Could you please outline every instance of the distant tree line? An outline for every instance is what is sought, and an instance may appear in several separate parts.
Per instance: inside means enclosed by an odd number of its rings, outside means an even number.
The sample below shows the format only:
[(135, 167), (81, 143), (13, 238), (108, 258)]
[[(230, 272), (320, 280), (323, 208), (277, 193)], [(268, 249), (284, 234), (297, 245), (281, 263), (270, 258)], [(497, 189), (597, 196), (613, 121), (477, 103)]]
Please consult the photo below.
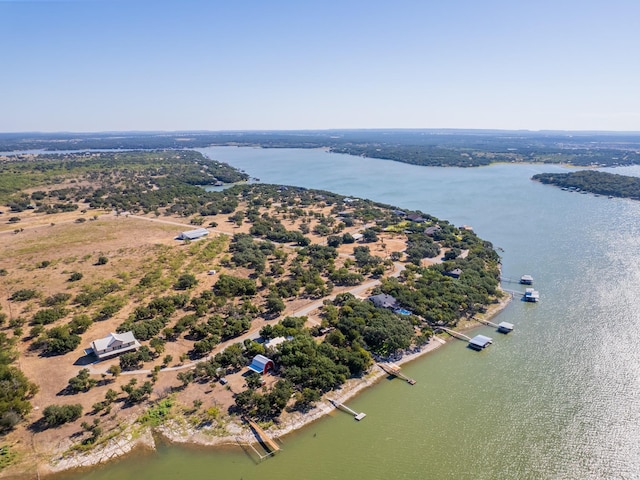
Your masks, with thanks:
[(533, 175), (532, 179), (545, 184), (549, 184), (564, 188), (584, 191), (596, 194), (640, 200), (640, 178), (592, 170), (585, 170), (569, 173), (545, 173)]
[(379, 129), (371, 130), (284, 131), (278, 132), (188, 132), (163, 133), (85, 134), (0, 134), (0, 151), (39, 149), (59, 150), (114, 149), (131, 149), (141, 151), (159, 149), (183, 150), (187, 148), (200, 148), (212, 145), (225, 145), (258, 146), (266, 148), (330, 148), (332, 151), (421, 165), (471, 167), (497, 162), (523, 162), (568, 163), (576, 165), (627, 165), (640, 163), (640, 136), (632, 133), (546, 132), (433, 129), (405, 130)]

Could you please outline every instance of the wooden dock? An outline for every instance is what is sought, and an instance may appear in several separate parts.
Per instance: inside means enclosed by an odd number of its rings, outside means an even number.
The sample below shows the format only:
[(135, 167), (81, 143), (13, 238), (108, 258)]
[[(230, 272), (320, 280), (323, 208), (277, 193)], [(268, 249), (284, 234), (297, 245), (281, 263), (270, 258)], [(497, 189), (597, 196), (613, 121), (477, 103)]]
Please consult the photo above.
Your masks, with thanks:
[(359, 421), (366, 417), (366, 414), (362, 412), (358, 413), (348, 407), (342, 403), (335, 400), (328, 400), (338, 409), (340, 409), (349, 413), (353, 416), (355, 420)]
[(414, 379), (408, 377), (402, 373), (400, 367), (393, 363), (378, 363), (377, 365), (384, 371), (388, 374), (402, 379), (411, 385), (417, 384)]
[(255, 433), (259, 441), (269, 450), (270, 454), (274, 454), (280, 450), (280, 446), (254, 421), (244, 416), (244, 420), (248, 423)]
[(473, 317), (473, 321), (474, 320), (480, 323), (497, 328), (499, 328), (499, 325), (492, 322), (488, 320), (482, 319), (477, 317)]
[(467, 342), (471, 340), (471, 338), (466, 335), (451, 329), (445, 327), (439, 326), (437, 326), (433, 328), (439, 329), (447, 333), (456, 338), (467, 341)]
[(486, 325), (494, 327), (501, 333), (505, 334), (513, 331), (514, 325), (507, 322), (503, 322), (499, 324), (496, 324), (490, 321), (483, 319), (478, 318), (473, 316), (473, 320), (477, 321)]

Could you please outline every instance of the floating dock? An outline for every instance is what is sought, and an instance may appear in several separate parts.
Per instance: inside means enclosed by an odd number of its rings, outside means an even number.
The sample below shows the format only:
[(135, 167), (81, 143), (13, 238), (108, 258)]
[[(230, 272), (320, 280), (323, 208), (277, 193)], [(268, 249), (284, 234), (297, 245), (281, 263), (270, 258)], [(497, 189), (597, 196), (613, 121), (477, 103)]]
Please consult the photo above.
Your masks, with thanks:
[(417, 384), (415, 380), (404, 375), (401, 371), (400, 367), (393, 363), (378, 363), (377, 365), (384, 371), (388, 374), (402, 379), (411, 385)]
[(358, 413), (348, 407), (342, 403), (339, 402), (335, 400), (328, 400), (338, 409), (340, 409), (349, 413), (353, 416), (355, 420), (359, 421), (366, 417), (366, 414), (362, 412)]

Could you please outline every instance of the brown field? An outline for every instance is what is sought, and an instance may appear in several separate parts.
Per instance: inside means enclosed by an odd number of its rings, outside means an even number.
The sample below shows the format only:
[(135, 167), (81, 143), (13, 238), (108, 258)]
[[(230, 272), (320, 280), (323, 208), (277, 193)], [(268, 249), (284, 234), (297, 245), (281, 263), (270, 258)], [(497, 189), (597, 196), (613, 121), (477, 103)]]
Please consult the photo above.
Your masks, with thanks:
[[(82, 421), (93, 422), (92, 405), (104, 399), (105, 391), (110, 388), (117, 391), (132, 378), (137, 378), (139, 385), (150, 378), (146, 371), (136, 374), (124, 373), (117, 378), (104, 374), (110, 365), (119, 363), (117, 358), (87, 366), (80, 363), (90, 342), (115, 331), (134, 309), (151, 298), (171, 290), (171, 277), (187, 271), (195, 275), (199, 283), (190, 296), (212, 287), (218, 275), (207, 275), (208, 269), (216, 269), (218, 273), (228, 271), (220, 264), (225, 251), (204, 262), (197, 257), (203, 243), (219, 235), (249, 232), (250, 224), (234, 225), (224, 214), (213, 217), (219, 226), (211, 229), (208, 239), (184, 244), (174, 239), (179, 232), (195, 228), (187, 218), (123, 215), (116, 215), (112, 212), (91, 210), (85, 213), (77, 212), (48, 215), (27, 211), (16, 214), (0, 213), (0, 268), (6, 269), (7, 275), (0, 278), (0, 306), (14, 324), (3, 328), (9, 336), (18, 334), (19, 368), (41, 388), (32, 401), (34, 408), (26, 422), (5, 438), (8, 443), (18, 445), (22, 461), (42, 461), (53, 451), (61, 452), (88, 435), (79, 427)], [(123, 298), (126, 304), (115, 316), (107, 320), (93, 323), (82, 336), (83, 341), (74, 351), (62, 356), (45, 357), (30, 349), (29, 320), (40, 307), (43, 299), (57, 293), (76, 295), (86, 288), (95, 287), (106, 280), (116, 280), (122, 288), (111, 295)], [(229, 385), (192, 383), (177, 393), (177, 401), (185, 409), (192, 408), (194, 400), (202, 401), (201, 411), (215, 405), (224, 413), (233, 402), (233, 393), (244, 389), (244, 371), (228, 377)], [(178, 371), (190, 368), (192, 364), (179, 362), (180, 357), (194, 344), (182, 338), (166, 344), (166, 351), (154, 362), (145, 364), (145, 370), (160, 365), (165, 354), (173, 355), (172, 368), (160, 373), (150, 400), (162, 398), (181, 383), (176, 378)], [(84, 414), (77, 422), (35, 433), (28, 429), (29, 424), (39, 419), (43, 408), (50, 404), (82, 403)], [(145, 404), (123, 409), (123, 402), (115, 402), (109, 414), (97, 416), (105, 433), (124, 421), (129, 423), (145, 410)], [(60, 395), (70, 379), (86, 366), (101, 384), (85, 393)], [(402, 251), (406, 248), (404, 235), (384, 233), (376, 244), (368, 244), (372, 254), (387, 258), (393, 251)], [(139, 280), (147, 272), (159, 266), (164, 272), (160, 285), (144, 291), (135, 288)], [(235, 343), (258, 332), (267, 321), (259, 317), (252, 324), (250, 331), (217, 347), (211, 354), (219, 352), (228, 344)], [(23, 302), (8, 301), (12, 293), (21, 289), (36, 289), (39, 293), (39, 298)], [(93, 313), (98, 306), (84, 307), (68, 305), (69, 315), (47, 327), (65, 324), (77, 313)], [(317, 300), (299, 299), (288, 302), (284, 314), (291, 314)], [(353, 252), (353, 244), (339, 247), (338, 265)], [(301, 221), (287, 218), (282, 223), (290, 230), (299, 228)], [(327, 238), (309, 233), (312, 243), (325, 243)], [(72, 272), (83, 273), (82, 281), (67, 281)], [(311, 210), (330, 216), (330, 207), (318, 207)], [(102, 254), (110, 260), (104, 265), (95, 265), (96, 260)], [(361, 224), (345, 230), (353, 234), (365, 228)], [(13, 328), (21, 317), (25, 322), (20, 331)], [(273, 208), (260, 211), (282, 218)], [(234, 275), (248, 275), (249, 271), (233, 269)], [(20, 216), (18, 223), (7, 223), (11, 216)], [(312, 231), (318, 219), (313, 219), (309, 225)], [(281, 246), (286, 250), (294, 251), (292, 246)], [(43, 269), (41, 264), (44, 260), (50, 263)], [(347, 290), (344, 286), (333, 293)], [(267, 377), (268, 384), (276, 380)]]

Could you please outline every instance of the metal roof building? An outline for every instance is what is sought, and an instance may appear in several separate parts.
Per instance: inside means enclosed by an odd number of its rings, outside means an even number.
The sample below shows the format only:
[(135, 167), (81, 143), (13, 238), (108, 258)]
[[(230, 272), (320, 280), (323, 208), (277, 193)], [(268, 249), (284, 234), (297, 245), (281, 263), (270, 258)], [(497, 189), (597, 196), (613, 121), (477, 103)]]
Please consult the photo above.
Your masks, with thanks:
[(274, 362), (268, 358), (258, 353), (253, 359), (251, 363), (248, 368), (253, 371), (257, 373), (262, 374), (267, 373), (267, 371), (274, 368)]
[(199, 228), (194, 230), (182, 232), (178, 235), (177, 239), (182, 240), (194, 240), (208, 235), (209, 233), (207, 229), (203, 228)]
[(135, 339), (133, 332), (129, 331), (119, 334), (115, 333), (111, 333), (106, 337), (93, 341), (90, 348), (85, 351), (88, 353), (93, 353), (101, 360), (108, 357), (137, 349), (142, 345)]
[(492, 343), (492, 338), (482, 335), (478, 335), (474, 337), (469, 341), (469, 347), (476, 350), (481, 350), (483, 349)]

